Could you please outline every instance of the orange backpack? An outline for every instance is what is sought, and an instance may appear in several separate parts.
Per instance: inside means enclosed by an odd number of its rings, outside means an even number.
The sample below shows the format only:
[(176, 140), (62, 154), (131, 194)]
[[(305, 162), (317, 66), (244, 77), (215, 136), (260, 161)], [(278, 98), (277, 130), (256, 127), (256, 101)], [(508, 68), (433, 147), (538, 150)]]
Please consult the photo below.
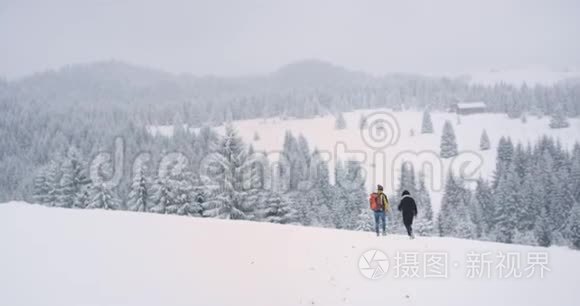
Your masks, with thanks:
[(371, 193), (370, 196), (369, 201), (371, 210), (376, 211), (380, 211), (384, 209), (382, 204), (379, 198), (379, 194), (377, 193)]

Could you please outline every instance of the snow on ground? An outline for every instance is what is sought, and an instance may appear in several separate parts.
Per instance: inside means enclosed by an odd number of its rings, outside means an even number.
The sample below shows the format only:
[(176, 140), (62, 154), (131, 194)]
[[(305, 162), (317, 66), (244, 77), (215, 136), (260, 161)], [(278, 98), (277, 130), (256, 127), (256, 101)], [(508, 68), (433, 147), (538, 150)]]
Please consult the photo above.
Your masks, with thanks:
[[(491, 178), (495, 168), (497, 144), (501, 136), (510, 136), (514, 142), (533, 143), (543, 135), (553, 136), (571, 149), (575, 142), (580, 140), (580, 118), (569, 119), (571, 126), (565, 129), (549, 129), (550, 118), (546, 116), (542, 118), (529, 115), (525, 124), (519, 119), (510, 119), (504, 114), (482, 114), (464, 115), (459, 117), (453, 113), (433, 112), (432, 117), (435, 134), (421, 134), (422, 112), (416, 111), (393, 112), (387, 109), (353, 111), (344, 114), (348, 127), (343, 130), (335, 130), (335, 117), (327, 116), (310, 119), (299, 119), (283, 120), (276, 118), (237, 121), (233, 123), (246, 143), (252, 144), (257, 151), (266, 151), (273, 161), (277, 159), (276, 154), (282, 148), (285, 132), (290, 131), (295, 135), (303, 134), (311, 145), (326, 153), (332, 170), (335, 159), (346, 160), (350, 158), (363, 161), (366, 167), (366, 180), (369, 191), (378, 183), (384, 184), (390, 193), (397, 187), (401, 161), (412, 161), (416, 170), (424, 169), (427, 174), (427, 185), (431, 192), (434, 210), (439, 211), (444, 180), (448, 169), (453, 169), (456, 174), (460, 172), (468, 179)], [(457, 139), (459, 150), (466, 152), (454, 160), (442, 160), (438, 158), (442, 128), (446, 119), (453, 124)], [(385, 126), (385, 132), (390, 135), (399, 134), (399, 138), (390, 136), (374, 141), (359, 129), (359, 122), (362, 115), (372, 118), (384, 118), (393, 124)], [(479, 151), (480, 135), (485, 128), (491, 141), (491, 150)], [(149, 127), (150, 132), (170, 136), (172, 132), (172, 126)], [(386, 148), (378, 150), (385, 156), (374, 154), (378, 151), (368, 144), (375, 145), (376, 143), (389, 144)], [(426, 164), (433, 165), (433, 170), (422, 167)], [(254, 133), (258, 133), (260, 140), (254, 141)], [(217, 132), (223, 132), (223, 127), (218, 127)], [(411, 137), (411, 129), (415, 135)]]
[[(250, 305), (254, 306), (287, 305), (431, 305), (459, 306), (470, 305), (577, 305), (580, 295), (576, 285), (580, 282), (580, 252), (562, 248), (539, 248), (446, 238), (419, 237), (414, 241), (398, 235), (377, 238), (371, 233), (367, 233), (295, 226), (114, 211), (61, 209), (13, 202), (0, 205), (0, 305), (56, 305), (60, 306), (77, 305)], [(498, 279), (505, 273), (495, 271), (498, 263), (494, 261), (490, 277), (467, 278), (469, 252), (476, 254), (490, 253), (493, 258), (507, 252), (521, 255), (520, 273), (529, 266), (526, 258), (538, 253), (548, 256), (547, 269), (542, 279), (538, 268), (532, 277)], [(368, 250), (379, 250), (386, 254), (389, 267), (384, 278), (370, 280), (359, 271), (360, 256)], [(394, 258), (398, 255), (418, 254), (418, 266), (407, 260), (399, 262), (418, 267), (419, 278), (403, 278)], [(433, 270), (422, 262), (432, 254), (447, 254), (446, 278), (432, 278)]]

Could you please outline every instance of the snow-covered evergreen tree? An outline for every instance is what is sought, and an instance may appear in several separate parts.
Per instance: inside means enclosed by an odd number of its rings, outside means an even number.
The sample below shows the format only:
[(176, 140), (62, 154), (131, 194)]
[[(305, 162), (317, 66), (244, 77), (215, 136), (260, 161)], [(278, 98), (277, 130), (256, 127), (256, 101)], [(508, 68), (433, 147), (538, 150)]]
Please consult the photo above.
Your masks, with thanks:
[(312, 181), (311, 188), (306, 195), (311, 206), (311, 210), (310, 212), (312, 215), (311, 222), (314, 226), (331, 227), (335, 227), (332, 211), (333, 211), (332, 207), (339, 197), (335, 192), (335, 188), (330, 183), (328, 164), (323, 160), (318, 150), (315, 149), (311, 162), (311, 172), (310, 176)]
[(91, 200), (92, 184), (88, 184), (83, 186), (80, 191), (75, 198), (75, 202), (73, 203), (73, 207), (83, 209), (87, 207), (91, 202)]
[(117, 195), (109, 185), (105, 183), (96, 183), (92, 188), (92, 192), (91, 199), (89, 203), (86, 208), (89, 209), (97, 209), (118, 210), (120, 207), (120, 200)]
[(487, 133), (485, 129), (484, 129), (481, 135), (480, 142), (480, 150), (485, 151), (485, 150), (489, 150), (491, 146), (490, 145), (490, 141)]
[(451, 122), (447, 120), (444, 125), (442, 135), (440, 149), (440, 157), (445, 158), (455, 157), (458, 153), (456, 138)]
[(517, 223), (518, 211), (523, 205), (523, 195), (521, 191), (521, 185), (517, 174), (513, 166), (508, 168), (505, 175), (501, 177), (498, 186), (494, 195), (495, 204), (494, 206), (495, 210), (493, 216), (492, 224), (494, 224), (493, 233), (496, 241), (508, 243), (513, 243)]
[(268, 192), (265, 196), (265, 199), (263, 203), (263, 207), (260, 213), (260, 220), (267, 222), (284, 224), (288, 224), (292, 223), (296, 221), (296, 212), (287, 198), (277, 193)]
[(135, 167), (134, 174), (130, 188), (127, 201), (127, 207), (131, 210), (144, 212), (149, 210), (151, 205), (149, 202), (151, 190), (151, 185), (149, 179), (146, 174), (145, 165), (139, 165)]
[(479, 179), (477, 183), (473, 199), (472, 207), (479, 216), (479, 222), (478, 226), (480, 231), (481, 231), (480, 236), (485, 235), (490, 233), (490, 229), (494, 227), (493, 221), (493, 217), (495, 210), (494, 205), (495, 203), (493, 197), (492, 190), (487, 181)]
[(576, 249), (580, 249), (580, 205), (577, 201), (572, 209), (568, 218), (567, 226), (566, 233), (567, 231), (567, 236), (570, 242)]
[(366, 117), (363, 113), (360, 117), (359, 122), (359, 129), (362, 130), (367, 128), (368, 127), (367, 116)]
[(555, 109), (549, 124), (550, 128), (555, 129), (566, 128), (570, 126), (563, 108), (558, 104)]
[(414, 197), (417, 205), (418, 213), (417, 219), (415, 223), (416, 232), (422, 236), (428, 236), (433, 235), (435, 231), (433, 223), (433, 211), (429, 191), (426, 187), (425, 182), (425, 176), (422, 171), (419, 175), (418, 184), (416, 193)]
[(157, 213), (165, 214), (167, 206), (173, 205), (173, 199), (174, 197), (172, 189), (171, 182), (169, 178), (157, 178), (152, 188), (152, 195), (151, 199), (152, 203), (152, 207), (148, 210)]
[(512, 142), (510, 138), (501, 137), (497, 149), (496, 164), (496, 168), (494, 174), (494, 179), (493, 186), (495, 190), (501, 178), (503, 177), (505, 169), (509, 168), (513, 157), (514, 151), (514, 147)]
[(552, 245), (552, 241), (553, 239), (552, 235), (552, 231), (550, 227), (548, 218), (548, 214), (545, 207), (542, 208), (538, 215), (537, 220), (535, 224), (534, 231), (535, 236), (538, 242), (538, 245), (544, 247), (548, 247)]
[(468, 190), (465, 189), (461, 180), (453, 175), (453, 173), (449, 173), (446, 182), (443, 196), (441, 209), (438, 216), (438, 224), (440, 236), (446, 236), (464, 238), (473, 238), (475, 234), (475, 227), (470, 218), (467, 205), (470, 198), (470, 194)]
[(348, 126), (347, 125), (346, 121), (342, 113), (339, 113), (336, 118), (335, 125), (335, 129), (340, 130), (344, 129)]
[(256, 203), (253, 201), (255, 193), (251, 187), (254, 179), (255, 172), (251, 171), (252, 160), (249, 158), (241, 138), (233, 126), (228, 124), (226, 127), (225, 134), (219, 143), (216, 153), (211, 156), (212, 166), (211, 172), (215, 182), (217, 183), (212, 199), (205, 204), (204, 213), (208, 216), (229, 219), (252, 219)]
[(61, 176), (59, 164), (55, 160), (50, 161), (46, 168), (43, 172), (44, 177), (43, 181), (42, 192), (45, 192), (44, 197), (43, 195), (44, 204), (51, 207), (54, 206), (59, 206), (60, 200), (60, 176)]
[(67, 153), (62, 165), (62, 174), (60, 182), (59, 202), (59, 206), (68, 208), (72, 207), (77, 200), (76, 198), (80, 195), (81, 191), (86, 185), (90, 183), (90, 180), (87, 173), (87, 165), (83, 160), (79, 150), (73, 147), (72, 146)]
[(45, 166), (37, 171), (37, 173), (33, 181), (33, 200), (37, 203), (42, 204), (46, 204), (48, 201), (48, 195), (50, 188), (47, 175), (47, 167)]
[(427, 109), (425, 109), (423, 113), (422, 124), (421, 129), (421, 133), (426, 134), (431, 134), (434, 132), (433, 128), (433, 124), (431, 118), (430, 111)]
[(355, 230), (360, 231), (370, 231), (368, 232), (374, 231), (374, 219), (372, 211), (367, 207), (360, 208), (360, 212), (357, 217), (355, 228)]

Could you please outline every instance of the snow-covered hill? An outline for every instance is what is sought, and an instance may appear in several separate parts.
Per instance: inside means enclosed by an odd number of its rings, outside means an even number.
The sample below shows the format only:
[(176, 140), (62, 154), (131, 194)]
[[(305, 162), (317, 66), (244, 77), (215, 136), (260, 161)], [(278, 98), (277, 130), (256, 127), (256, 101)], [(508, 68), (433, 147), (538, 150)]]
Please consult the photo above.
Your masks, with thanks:
[[(406, 111), (394, 112), (389, 109), (371, 109), (343, 113), (347, 124), (346, 129), (335, 130), (335, 117), (330, 115), (311, 119), (294, 119), (282, 120), (278, 118), (237, 121), (232, 122), (246, 143), (252, 144), (257, 151), (266, 151), (274, 161), (282, 148), (286, 131), (290, 131), (295, 135), (303, 134), (311, 147), (326, 153), (329, 159), (329, 165), (332, 171), (335, 160), (340, 159), (344, 161), (350, 158), (361, 160), (366, 168), (367, 187), (371, 190), (378, 183), (385, 185), (390, 192), (398, 186), (400, 166), (403, 161), (413, 162), (417, 171), (423, 164), (436, 165), (433, 171), (427, 169), (427, 185), (431, 192), (434, 211), (439, 211), (444, 179), (448, 169), (453, 169), (456, 174), (462, 171), (466, 178), (477, 179), (481, 177), (490, 179), (496, 166), (497, 144), (502, 136), (510, 137), (514, 143), (533, 144), (543, 135), (554, 137), (560, 140), (565, 147), (571, 149), (575, 142), (580, 141), (580, 119), (570, 118), (570, 127), (565, 129), (549, 129), (550, 118), (546, 116), (542, 118), (529, 115), (525, 124), (520, 119), (510, 119), (504, 114), (476, 114), (458, 117), (455, 113), (434, 112), (431, 114), (434, 128), (434, 134), (421, 134), (422, 111)], [(383, 141), (389, 145), (379, 151), (386, 155), (374, 155), (375, 148), (368, 144), (370, 136), (361, 134), (359, 121), (362, 115), (370, 117), (369, 121), (386, 118), (391, 124), (384, 131), (399, 135), (396, 140), (388, 136)], [(469, 153), (463, 154), (454, 162), (437, 158), (440, 148), (442, 128), (446, 119), (452, 123), (457, 137), (458, 150)], [(486, 130), (491, 142), (491, 150), (483, 151), (479, 150), (480, 138), (482, 130)], [(152, 133), (160, 133), (168, 136), (172, 135), (173, 126), (158, 126), (149, 128)], [(260, 140), (253, 140), (256, 132)], [(217, 132), (223, 132), (223, 127), (218, 127)], [(385, 118), (385, 113), (393, 116)]]
[[(0, 205), (0, 305), (137, 305), (265, 305), (431, 305), (577, 305), (580, 295), (576, 285), (580, 282), (580, 252), (559, 248), (548, 249), (444, 238), (420, 237), (413, 241), (401, 236), (376, 237), (368, 233), (293, 226), (112, 211), (59, 209), (12, 202)], [(548, 256), (547, 271), (542, 279), (538, 268), (530, 278), (526, 273), (519, 278), (498, 279), (503, 275), (498, 269), (498, 256), (509, 253), (521, 256), (521, 265), (516, 271), (522, 272), (529, 267), (529, 258), (541, 254)], [(366, 278), (359, 269), (360, 258), (368, 249), (385, 252), (389, 266), (385, 276), (374, 280)], [(468, 258), (487, 251), (493, 259), (490, 278), (483, 277), (469, 278), (470, 264)], [(432, 278), (432, 267), (422, 263), (433, 254), (447, 254), (448, 263), (442, 271), (447, 271), (447, 278)], [(402, 277), (405, 268), (397, 265), (396, 254), (407, 257), (398, 264), (408, 264), (417, 255), (419, 278)]]

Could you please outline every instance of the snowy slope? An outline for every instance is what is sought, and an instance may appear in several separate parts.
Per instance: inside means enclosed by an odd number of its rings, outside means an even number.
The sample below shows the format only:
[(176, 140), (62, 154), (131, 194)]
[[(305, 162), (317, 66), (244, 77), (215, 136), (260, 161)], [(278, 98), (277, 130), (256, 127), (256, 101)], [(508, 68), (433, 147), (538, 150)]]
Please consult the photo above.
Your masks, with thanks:
[[(576, 118), (569, 119), (571, 127), (557, 130), (548, 128), (550, 117), (539, 118), (529, 115), (525, 124), (518, 119), (510, 119), (504, 114), (480, 114), (460, 116), (460, 125), (455, 113), (432, 113), (434, 134), (421, 134), (422, 112), (416, 111), (393, 112), (387, 109), (373, 109), (343, 113), (348, 125), (345, 130), (335, 130), (335, 117), (327, 116), (310, 119), (281, 120), (277, 118), (237, 121), (233, 123), (246, 143), (251, 143), (257, 151), (272, 153), (270, 157), (275, 160), (277, 152), (282, 149), (285, 131), (290, 131), (296, 136), (300, 134), (304, 135), (312, 147), (328, 153), (331, 170), (337, 158), (343, 160), (350, 158), (361, 160), (366, 167), (367, 177), (366, 181), (369, 190), (378, 183), (384, 184), (389, 192), (397, 187), (400, 165), (403, 160), (413, 162), (417, 171), (422, 163), (435, 164), (442, 162), (440, 170), (431, 171), (425, 169), (428, 175), (427, 186), (431, 192), (434, 211), (439, 211), (444, 179), (448, 169), (452, 168), (456, 174), (467, 162), (471, 162), (465, 170), (466, 178), (476, 179), (480, 177), (491, 179), (496, 163), (496, 147), (501, 136), (510, 136), (514, 142), (533, 143), (543, 135), (552, 136), (561, 140), (562, 144), (571, 149), (574, 143), (580, 140), (580, 119)], [(393, 115), (395, 126), (392, 130), (398, 132), (398, 141), (384, 140), (391, 145), (379, 151), (386, 153), (384, 157), (373, 155), (374, 149), (365, 142), (359, 128), (360, 115), (370, 115), (385, 112)], [(445, 120), (450, 120), (456, 133), (459, 150), (475, 152), (467, 154), (452, 164), (450, 160), (441, 160), (434, 158), (429, 152), (439, 154), (442, 128)], [(485, 128), (491, 141), (491, 150), (479, 151), (480, 135)], [(171, 136), (173, 127), (169, 126), (150, 127), (151, 132)], [(260, 138), (257, 142), (253, 140), (254, 133), (258, 133)], [(224, 127), (219, 127), (217, 131), (222, 132)], [(415, 158), (413, 154), (424, 154)], [(415, 136), (410, 136), (413, 129)]]
[[(580, 282), (580, 252), (559, 248), (547, 249), (454, 239), (420, 237), (412, 242), (400, 236), (376, 237), (368, 233), (246, 222), (95, 210), (69, 210), (12, 202), (0, 206), (0, 305), (56, 305), (60, 306), (75, 305), (249, 305), (253, 306), (288, 305), (431, 305), (577, 305), (580, 295), (576, 285)], [(467, 279), (465, 255), (470, 251), (517, 252), (524, 256), (533, 252), (548, 252), (550, 270), (542, 280), (539, 276), (519, 279)], [(447, 252), (449, 257), (449, 277), (444, 279), (405, 279), (394, 277), (395, 252)], [(359, 257), (370, 248), (386, 252), (391, 265), (385, 278), (373, 280), (365, 278), (358, 269)]]

